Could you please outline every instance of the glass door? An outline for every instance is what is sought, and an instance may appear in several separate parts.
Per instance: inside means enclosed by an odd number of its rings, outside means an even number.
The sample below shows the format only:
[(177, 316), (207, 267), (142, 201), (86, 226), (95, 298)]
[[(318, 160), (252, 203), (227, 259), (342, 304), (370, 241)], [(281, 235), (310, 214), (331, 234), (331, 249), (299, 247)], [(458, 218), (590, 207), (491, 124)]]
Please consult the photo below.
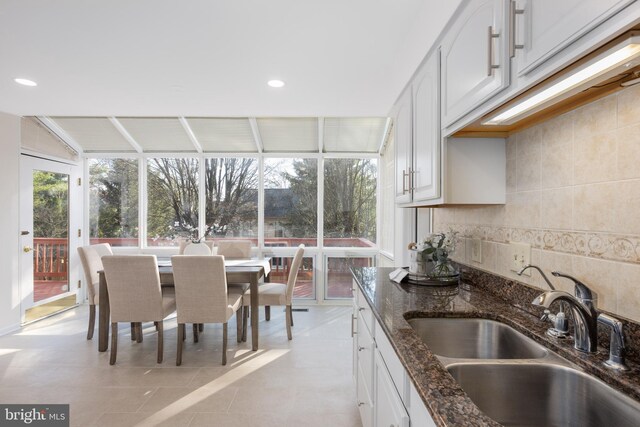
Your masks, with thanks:
[(79, 242), (81, 210), (80, 193), (78, 182), (80, 167), (23, 155), (21, 159), (21, 281), (21, 304), (24, 322), (35, 320), (71, 306), (77, 303), (77, 284), (76, 249)]

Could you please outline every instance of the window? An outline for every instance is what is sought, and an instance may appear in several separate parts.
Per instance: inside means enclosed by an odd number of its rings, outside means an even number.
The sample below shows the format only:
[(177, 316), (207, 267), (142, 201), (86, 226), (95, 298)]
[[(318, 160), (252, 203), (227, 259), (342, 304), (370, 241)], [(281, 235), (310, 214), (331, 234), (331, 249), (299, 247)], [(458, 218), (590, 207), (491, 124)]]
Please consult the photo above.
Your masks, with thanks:
[(251, 239), (254, 245), (258, 245), (258, 193), (259, 185), (258, 162), (257, 158), (205, 158), (206, 230), (205, 234), (215, 239), (236, 238), (246, 238)]
[[(308, 299), (315, 300), (315, 296), (314, 257), (304, 257), (297, 276), (296, 283), (293, 293), (293, 299)], [(271, 264), (270, 281), (278, 283), (287, 283), (291, 265), (293, 261), (293, 257), (280, 256), (274, 255), (271, 258)]]
[(138, 246), (138, 161), (134, 159), (114, 159), (89, 159), (90, 195), (89, 229), (90, 242), (94, 244), (99, 243), (108, 243), (112, 246)]
[(198, 160), (193, 158), (156, 158), (148, 160), (147, 183), (147, 246), (177, 246), (179, 237), (198, 236), (198, 207), (199, 181)]
[(326, 278), (325, 295), (326, 299), (348, 299), (353, 297), (352, 290), (353, 286), (352, 281), (351, 267), (370, 267), (375, 265), (375, 260), (371, 257), (338, 257), (328, 256), (326, 259)]
[(264, 163), (264, 229), (265, 247), (295, 247), (302, 243), (308, 246), (317, 246), (317, 159), (287, 158), (265, 158)]
[(324, 170), (324, 245), (336, 247), (374, 247), (376, 240), (376, 203), (377, 159), (326, 159)]

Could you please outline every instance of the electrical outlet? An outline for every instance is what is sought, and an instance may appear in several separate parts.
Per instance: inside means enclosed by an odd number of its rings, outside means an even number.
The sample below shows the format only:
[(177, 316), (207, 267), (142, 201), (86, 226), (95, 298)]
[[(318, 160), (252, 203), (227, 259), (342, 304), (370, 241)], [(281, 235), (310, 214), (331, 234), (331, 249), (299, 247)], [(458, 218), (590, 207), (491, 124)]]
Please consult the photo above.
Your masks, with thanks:
[(480, 238), (475, 238), (471, 239), (471, 261), (474, 262), (478, 263), (482, 263), (482, 242)]
[[(531, 245), (526, 243), (513, 243), (513, 242), (509, 244), (509, 260), (510, 270), (516, 272), (520, 271), (524, 266), (530, 264), (531, 260)], [(522, 273), (527, 276), (531, 276), (531, 270), (529, 269)]]

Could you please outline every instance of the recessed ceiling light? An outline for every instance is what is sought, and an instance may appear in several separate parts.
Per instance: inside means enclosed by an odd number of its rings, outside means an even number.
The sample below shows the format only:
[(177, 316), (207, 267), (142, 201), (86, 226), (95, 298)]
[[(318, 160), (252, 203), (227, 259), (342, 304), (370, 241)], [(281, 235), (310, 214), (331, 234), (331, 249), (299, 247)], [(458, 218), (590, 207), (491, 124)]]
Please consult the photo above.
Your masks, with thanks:
[(32, 87), (37, 86), (37, 83), (31, 80), (22, 78), (15, 78), (14, 81), (19, 84), (26, 86), (30, 86)]
[(276, 88), (280, 88), (284, 86), (286, 84), (281, 80), (271, 80), (266, 83), (271, 87)]

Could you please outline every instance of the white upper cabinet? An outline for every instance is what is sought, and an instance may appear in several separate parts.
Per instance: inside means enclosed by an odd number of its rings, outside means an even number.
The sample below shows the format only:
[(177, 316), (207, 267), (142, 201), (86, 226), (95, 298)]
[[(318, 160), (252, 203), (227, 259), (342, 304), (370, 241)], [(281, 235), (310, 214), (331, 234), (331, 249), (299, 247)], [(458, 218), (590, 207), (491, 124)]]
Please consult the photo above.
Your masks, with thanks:
[(452, 25), (447, 31), (442, 42), (442, 107), (443, 125), (448, 126), (501, 90), (509, 85), (509, 73), (508, 36), (505, 31), (507, 4), (506, 0), (473, 0), (465, 7)]
[(403, 94), (394, 108), (392, 115), (394, 119), (394, 139), (396, 168), (395, 173), (395, 197), (396, 203), (407, 203), (411, 201), (410, 180), (412, 161), (411, 163), (412, 153), (412, 95), (410, 87)]
[(440, 196), (440, 131), (439, 88), (440, 84), (439, 73), (439, 50), (432, 54), (416, 75), (413, 85), (413, 156), (411, 175), (411, 182), (412, 198), (414, 202), (432, 199)]
[(512, 30), (513, 45), (510, 54), (515, 56), (515, 66), (518, 77), (527, 74), (562, 49), (635, 1), (636, 0), (518, 0), (511, 2), (509, 10), (509, 17)]

